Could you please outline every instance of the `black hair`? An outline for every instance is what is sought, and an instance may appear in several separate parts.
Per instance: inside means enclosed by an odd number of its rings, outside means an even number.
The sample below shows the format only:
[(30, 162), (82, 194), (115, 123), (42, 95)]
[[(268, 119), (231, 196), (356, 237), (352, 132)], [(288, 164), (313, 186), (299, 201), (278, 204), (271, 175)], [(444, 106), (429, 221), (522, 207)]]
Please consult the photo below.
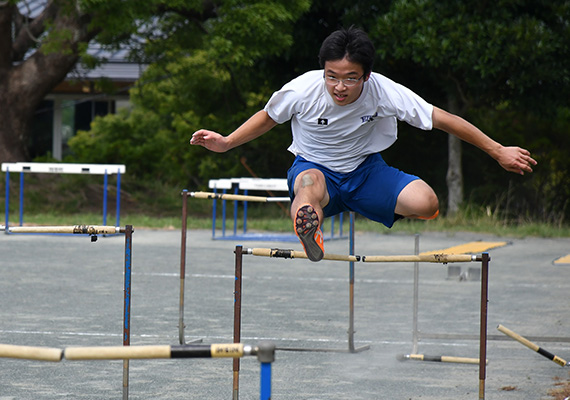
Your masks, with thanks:
[(349, 61), (360, 64), (364, 70), (364, 74), (367, 75), (372, 71), (374, 61), (375, 51), (374, 45), (365, 32), (352, 26), (347, 29), (342, 28), (330, 34), (322, 43), (319, 53), (319, 61), (322, 69), (326, 61), (332, 61), (341, 60), (346, 57)]

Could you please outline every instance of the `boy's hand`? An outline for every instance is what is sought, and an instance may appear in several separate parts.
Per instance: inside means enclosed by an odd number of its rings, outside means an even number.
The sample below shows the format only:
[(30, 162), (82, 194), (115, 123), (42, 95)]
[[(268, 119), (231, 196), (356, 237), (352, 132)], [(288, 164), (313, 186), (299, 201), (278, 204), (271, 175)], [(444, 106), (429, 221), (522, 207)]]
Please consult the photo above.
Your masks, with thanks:
[(209, 150), (216, 152), (224, 152), (228, 150), (227, 141), (225, 137), (216, 132), (202, 129), (195, 132), (190, 140), (190, 145), (197, 145), (202, 146)]

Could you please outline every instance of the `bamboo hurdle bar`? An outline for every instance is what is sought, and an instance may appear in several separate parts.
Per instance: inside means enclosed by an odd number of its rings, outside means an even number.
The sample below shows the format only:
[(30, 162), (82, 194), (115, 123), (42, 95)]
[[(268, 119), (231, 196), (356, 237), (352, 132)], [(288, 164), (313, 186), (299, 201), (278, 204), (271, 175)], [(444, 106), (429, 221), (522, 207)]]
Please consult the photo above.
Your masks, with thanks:
[(377, 255), (375, 256), (362, 256), (362, 262), (419, 262), (442, 263), (467, 262), (482, 261), (481, 256), (464, 254), (431, 254), (427, 255), (404, 255), (382, 256)]
[[(440, 254), (418, 255), (404, 255), (382, 256), (378, 255), (368, 256), (331, 254), (325, 253), (323, 260), (356, 262), (360, 261), (365, 262), (419, 262), (442, 263), (469, 262), (482, 261), (482, 257), (477, 255), (459, 254)], [(248, 248), (244, 250), (244, 254), (274, 258), (297, 258), (306, 259), (308, 258), (304, 251), (300, 251), (289, 249), (265, 248)]]
[[(274, 258), (296, 258), (307, 259), (308, 257), (304, 251), (299, 251), (288, 249), (281, 249), (259, 248), (249, 248), (244, 250), (244, 254)], [(323, 260), (342, 261), (350, 261), (348, 262), (360, 261), (360, 256), (356, 255), (345, 255), (331, 254), (325, 253)]]
[(570, 365), (567, 361), (540, 347), (534, 343), (530, 341), (524, 337), (505, 327), (500, 324), (497, 327), (498, 330), (513, 339), (550, 360), (563, 367)]
[(10, 227), (0, 226), (0, 231), (5, 231), (9, 233), (41, 233), (64, 234), (84, 234), (88, 235), (109, 234), (125, 233), (125, 228), (112, 226), (86, 225), (75, 225), (71, 226), (24, 226)]
[(275, 197), (253, 196), (248, 195), (228, 194), (222, 194), (210, 192), (191, 192), (188, 194), (192, 197), (200, 199), (212, 199), (231, 200), (238, 201), (261, 202), (289, 202), (291, 198), (287, 197)]
[(85, 360), (113, 360), (136, 359), (203, 358), (239, 358), (256, 355), (262, 351), (265, 345), (254, 346), (240, 343), (229, 343), (225, 344), (197, 345), (179, 345), (175, 346), (167, 345), (110, 346), (94, 346), (68, 347), (64, 349), (47, 347), (0, 344), (0, 358), (8, 358), (58, 362), (64, 359), (72, 361)]
[(64, 359), (71, 361), (102, 360), (160, 359), (197, 358), (230, 358), (237, 359), (247, 356), (255, 355), (260, 363), (260, 400), (271, 400), (271, 365), (275, 358), (275, 344), (268, 342), (260, 342), (257, 346), (253, 346), (240, 343), (202, 345), (183, 345), (179, 346), (161, 345), (117, 346), (69, 347), (64, 349), (35, 346), (24, 346), (0, 344), (0, 358), (9, 358), (58, 362)]
[[(407, 354), (397, 356), (397, 359), (401, 361), (409, 360), (422, 361), (440, 362), (445, 363), (452, 363), (475, 364), (479, 364), (480, 360), (477, 358), (457, 357), (453, 356), (443, 356), (445, 355), (437, 356), (433, 356), (421, 354)], [(488, 363), (488, 360), (485, 361)]]
[(232, 343), (230, 344), (192, 345), (171, 346), (167, 345), (116, 346), (74, 347), (69, 347), (64, 350), (64, 358), (67, 360), (108, 360), (131, 359), (157, 359), (180, 358), (240, 358), (244, 356), (257, 355), (257, 348), (239, 343)]
[(63, 350), (58, 348), (53, 348), (34, 346), (22, 346), (16, 345), (0, 344), (0, 358), (10, 358), (32, 360), (57, 362), (61, 361), (63, 357)]

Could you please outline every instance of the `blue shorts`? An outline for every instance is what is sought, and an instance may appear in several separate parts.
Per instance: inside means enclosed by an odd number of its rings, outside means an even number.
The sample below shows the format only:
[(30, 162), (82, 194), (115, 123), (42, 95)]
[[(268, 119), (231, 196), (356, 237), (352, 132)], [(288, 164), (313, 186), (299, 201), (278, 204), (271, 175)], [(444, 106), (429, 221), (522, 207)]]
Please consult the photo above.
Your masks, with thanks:
[(296, 157), (288, 172), (289, 195), (292, 201), (294, 197), (293, 189), (295, 180), (298, 174), (308, 169), (318, 169), (323, 173), (325, 178), (330, 200), (323, 210), (326, 217), (333, 216), (345, 211), (354, 211), (369, 219), (379, 222), (390, 228), (395, 220), (395, 208), (398, 195), (409, 183), (419, 178), (413, 175), (407, 174), (393, 167), (387, 165), (380, 154), (376, 153), (368, 156), (354, 171), (347, 173), (341, 173), (335, 172), (321, 165), (306, 160), (300, 156)]

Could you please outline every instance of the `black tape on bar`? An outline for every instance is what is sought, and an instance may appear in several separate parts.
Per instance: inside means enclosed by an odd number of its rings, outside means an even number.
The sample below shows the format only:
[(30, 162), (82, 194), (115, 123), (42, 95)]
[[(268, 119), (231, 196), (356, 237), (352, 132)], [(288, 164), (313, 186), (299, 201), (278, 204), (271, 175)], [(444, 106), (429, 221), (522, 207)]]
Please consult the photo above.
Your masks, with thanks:
[(208, 358), (212, 357), (211, 352), (210, 346), (171, 346), (171, 358)]
[(293, 250), (289, 249), (271, 249), (271, 257), (280, 258), (293, 258)]

